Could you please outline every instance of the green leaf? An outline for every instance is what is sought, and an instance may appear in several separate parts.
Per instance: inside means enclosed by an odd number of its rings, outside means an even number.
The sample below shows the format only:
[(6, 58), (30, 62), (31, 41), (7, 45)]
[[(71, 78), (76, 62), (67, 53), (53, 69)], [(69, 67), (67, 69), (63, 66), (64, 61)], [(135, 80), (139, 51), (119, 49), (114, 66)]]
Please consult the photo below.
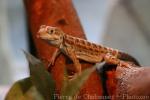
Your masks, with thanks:
[(46, 100), (52, 100), (54, 99), (55, 85), (54, 80), (53, 80), (51, 75), (46, 71), (42, 62), (28, 53), (26, 52), (25, 52), (27, 60), (28, 58), (29, 64), (30, 74), (32, 83), (34, 84), (37, 89), (45, 99)]
[(74, 96), (77, 95), (77, 94), (84, 83), (88, 78), (92, 72), (97, 68), (95, 67), (91, 67), (93, 68), (89, 68), (85, 70), (79, 75), (78, 75), (73, 79), (69, 81), (68, 80), (64, 80), (62, 89), (61, 94), (62, 97), (67, 97), (62, 99), (63, 100), (74, 100)]
[(7, 94), (5, 98), (5, 100), (44, 100), (42, 96), (40, 94), (36, 89), (35, 86), (33, 86), (31, 81), (30, 78), (27, 78), (20, 80), (15, 83), (14, 84), (11, 88)]

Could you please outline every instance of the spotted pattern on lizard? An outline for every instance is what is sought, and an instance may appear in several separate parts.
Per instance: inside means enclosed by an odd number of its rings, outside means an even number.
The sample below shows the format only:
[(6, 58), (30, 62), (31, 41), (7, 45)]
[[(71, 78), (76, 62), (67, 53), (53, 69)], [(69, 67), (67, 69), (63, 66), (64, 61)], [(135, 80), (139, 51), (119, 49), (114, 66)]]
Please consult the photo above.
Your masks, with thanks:
[(95, 44), (83, 39), (76, 37), (74, 37), (65, 33), (60, 29), (56, 27), (46, 26), (47, 25), (42, 25), (39, 30), (37, 37), (43, 40), (44, 40), (49, 43), (49, 44), (54, 46), (58, 48), (55, 52), (51, 60), (50, 64), (53, 65), (55, 61), (55, 60), (59, 53), (63, 53), (69, 57), (73, 62), (75, 66), (74, 69), (76, 73), (80, 74), (81, 72), (81, 65), (79, 62), (79, 60), (83, 60), (92, 63), (97, 63), (105, 61), (106, 62), (118, 65), (122, 65), (126, 67), (130, 66), (130, 63), (127, 62), (120, 59), (123, 56), (121, 55), (125, 55), (125, 54), (121, 52), (116, 49), (111, 48), (100, 45)]

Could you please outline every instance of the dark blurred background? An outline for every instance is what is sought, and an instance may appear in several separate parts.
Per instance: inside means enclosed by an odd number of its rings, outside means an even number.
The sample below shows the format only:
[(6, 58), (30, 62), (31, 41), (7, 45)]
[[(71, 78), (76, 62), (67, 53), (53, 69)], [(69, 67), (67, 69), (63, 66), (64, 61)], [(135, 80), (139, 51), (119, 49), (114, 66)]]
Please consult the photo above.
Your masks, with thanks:
[[(74, 5), (77, 11), (84, 29), (87, 37), (89, 41), (99, 44), (103, 44), (110, 47), (119, 49), (132, 55), (138, 59), (142, 66), (150, 66), (150, 22), (150, 0), (73, 0)], [(22, 50), (30, 51), (31, 49), (29, 45), (29, 40), (26, 20), (26, 16), (24, 6), (22, 0), (0, 0), (0, 100), (3, 100), (5, 94), (13, 83), (17, 80), (21, 79), (28, 76), (28, 65)]]

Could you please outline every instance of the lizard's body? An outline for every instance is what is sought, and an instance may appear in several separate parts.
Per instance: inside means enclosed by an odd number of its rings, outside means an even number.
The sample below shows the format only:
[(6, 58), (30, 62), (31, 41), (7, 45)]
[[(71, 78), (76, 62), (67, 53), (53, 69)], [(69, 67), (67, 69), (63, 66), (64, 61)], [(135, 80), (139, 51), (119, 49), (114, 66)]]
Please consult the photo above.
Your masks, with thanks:
[(45, 26), (46, 25), (42, 26), (41, 27), (39, 31), (38, 36), (39, 37), (44, 40), (46, 40), (49, 44), (53, 45), (59, 49), (55, 52), (53, 57), (52, 58), (52, 63), (54, 63), (54, 61), (57, 55), (58, 55), (58, 51), (60, 51), (66, 55), (72, 60), (75, 65), (75, 68), (76, 72), (80, 73), (81, 71), (81, 66), (79, 62), (79, 59), (92, 63), (98, 63), (104, 61), (114, 64), (122, 64), (127, 67), (129, 64), (129, 63), (122, 61), (121, 58), (125, 54), (115, 49), (110, 48), (99, 45), (97, 45), (93, 43), (89, 42), (86, 40), (80, 38), (74, 37), (70, 35), (65, 34), (64, 32), (59, 29), (55, 27)]

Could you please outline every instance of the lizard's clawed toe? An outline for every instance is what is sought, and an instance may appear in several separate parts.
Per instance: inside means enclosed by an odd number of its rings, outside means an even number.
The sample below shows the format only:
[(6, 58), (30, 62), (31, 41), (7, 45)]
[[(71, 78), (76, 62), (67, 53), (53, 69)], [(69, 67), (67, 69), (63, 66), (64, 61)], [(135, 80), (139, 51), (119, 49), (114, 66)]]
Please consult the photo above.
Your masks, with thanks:
[(70, 75), (69, 74), (68, 79), (71, 80), (75, 79), (78, 75), (79, 74), (73, 74), (75, 75)]

